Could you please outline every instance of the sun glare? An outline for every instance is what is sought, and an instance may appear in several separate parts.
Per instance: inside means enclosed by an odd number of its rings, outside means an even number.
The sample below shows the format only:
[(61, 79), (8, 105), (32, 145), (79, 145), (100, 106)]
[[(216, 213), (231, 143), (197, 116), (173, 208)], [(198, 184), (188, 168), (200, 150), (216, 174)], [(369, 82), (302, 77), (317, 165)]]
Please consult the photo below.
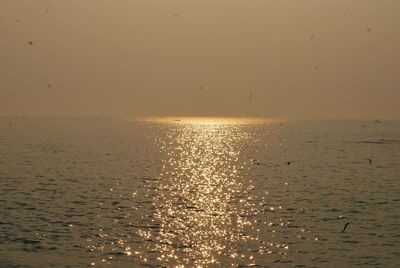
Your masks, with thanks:
[[(241, 252), (237, 245), (254, 243), (258, 244), (259, 238), (257, 233), (250, 235), (241, 235), (245, 233), (249, 233), (254, 224), (246, 218), (257, 210), (250, 199), (263, 200), (252, 196), (250, 192), (253, 186), (245, 181), (242, 176), (243, 163), (239, 160), (242, 148), (252, 139), (248, 128), (243, 128), (241, 124), (268, 121), (247, 118), (195, 117), (166, 117), (162, 118), (150, 118), (146, 120), (167, 123), (162, 127), (167, 133), (163, 138), (157, 138), (156, 142), (165, 157), (161, 159), (162, 165), (160, 172), (154, 179), (155, 185), (151, 186), (160, 190), (154, 197), (151, 202), (154, 206), (153, 220), (160, 228), (141, 229), (137, 234), (144, 241), (156, 241), (151, 243), (145, 243), (135, 249), (140, 257), (147, 260), (152, 257), (149, 252), (157, 253), (157, 265), (172, 267), (207, 267), (211, 265), (241, 262), (249, 266), (255, 265), (255, 261), (251, 259), (252, 253)], [(235, 260), (240, 251), (242, 260)], [(263, 245), (258, 245), (259, 250), (265, 250)], [(242, 198), (243, 192), (248, 197)]]
[(182, 117), (174, 116), (167, 116), (169, 117), (162, 116), (157, 117), (142, 117), (135, 120), (150, 122), (167, 123), (182, 124), (205, 125), (234, 125), (257, 124), (264, 124), (273, 123), (279, 120), (271, 118), (251, 117), (218, 117), (186, 116)]

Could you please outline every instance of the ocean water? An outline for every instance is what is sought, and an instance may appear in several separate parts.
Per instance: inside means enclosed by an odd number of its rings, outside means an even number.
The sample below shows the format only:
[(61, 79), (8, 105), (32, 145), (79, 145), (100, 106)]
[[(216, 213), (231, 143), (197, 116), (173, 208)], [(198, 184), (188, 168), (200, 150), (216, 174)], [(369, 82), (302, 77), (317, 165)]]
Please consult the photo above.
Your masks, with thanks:
[[(0, 118), (0, 267), (288, 267), (398, 267), (400, 263), (400, 122), (297, 122), (207, 121), (176, 120), (154, 121), (127, 121), (84, 119), (56, 119)], [(344, 232), (345, 223), (350, 223)]]

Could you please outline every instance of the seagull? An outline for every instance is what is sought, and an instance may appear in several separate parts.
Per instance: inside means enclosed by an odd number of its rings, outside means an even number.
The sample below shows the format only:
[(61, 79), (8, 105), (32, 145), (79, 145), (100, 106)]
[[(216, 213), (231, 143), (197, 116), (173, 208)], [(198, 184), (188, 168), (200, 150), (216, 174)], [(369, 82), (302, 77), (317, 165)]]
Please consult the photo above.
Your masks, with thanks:
[(347, 227), (350, 223), (346, 223), (342, 231), (342, 232), (346, 232), (345, 231)]
[(369, 160), (370, 165), (372, 165), (372, 159), (366, 159)]

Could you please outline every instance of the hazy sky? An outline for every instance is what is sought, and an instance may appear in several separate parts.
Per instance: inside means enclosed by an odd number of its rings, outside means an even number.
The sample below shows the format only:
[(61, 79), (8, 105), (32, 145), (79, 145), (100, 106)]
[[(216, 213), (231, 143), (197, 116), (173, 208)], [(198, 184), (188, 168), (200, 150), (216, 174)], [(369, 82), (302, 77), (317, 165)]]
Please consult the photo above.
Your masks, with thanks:
[(400, 118), (400, 0), (223, 0), (59, 0), (55, 1), (0, 0), (0, 115), (95, 116), (129, 117), (139, 115), (227, 115), (320, 118)]

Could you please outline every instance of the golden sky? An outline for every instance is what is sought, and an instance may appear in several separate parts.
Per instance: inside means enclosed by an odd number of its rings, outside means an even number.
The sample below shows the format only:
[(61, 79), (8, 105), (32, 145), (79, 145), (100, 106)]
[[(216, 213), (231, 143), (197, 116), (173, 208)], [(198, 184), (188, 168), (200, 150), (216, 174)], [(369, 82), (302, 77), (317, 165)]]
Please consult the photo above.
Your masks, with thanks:
[(124, 117), (150, 115), (255, 116), (301, 118), (400, 118), (400, 0), (212, 0), (84, 0), (35, 1), (31, 0), (0, 0), (0, 115), (57, 116), (93, 116)]

